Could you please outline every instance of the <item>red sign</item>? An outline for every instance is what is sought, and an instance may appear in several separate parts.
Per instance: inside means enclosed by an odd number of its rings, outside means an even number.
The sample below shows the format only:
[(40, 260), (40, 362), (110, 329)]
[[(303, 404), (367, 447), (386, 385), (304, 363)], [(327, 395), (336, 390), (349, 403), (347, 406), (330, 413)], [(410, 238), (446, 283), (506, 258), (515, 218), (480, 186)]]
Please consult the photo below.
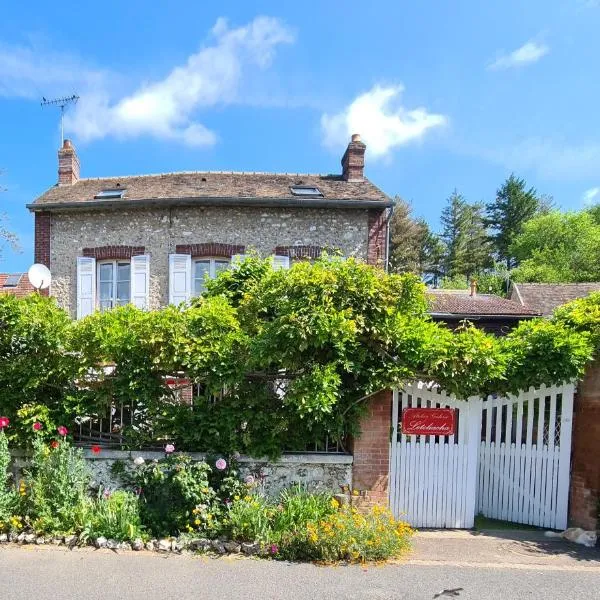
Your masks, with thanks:
[(453, 435), (456, 429), (455, 414), (455, 409), (443, 408), (404, 408), (402, 415), (402, 426), (401, 433), (407, 435), (439, 435), (437, 436)]

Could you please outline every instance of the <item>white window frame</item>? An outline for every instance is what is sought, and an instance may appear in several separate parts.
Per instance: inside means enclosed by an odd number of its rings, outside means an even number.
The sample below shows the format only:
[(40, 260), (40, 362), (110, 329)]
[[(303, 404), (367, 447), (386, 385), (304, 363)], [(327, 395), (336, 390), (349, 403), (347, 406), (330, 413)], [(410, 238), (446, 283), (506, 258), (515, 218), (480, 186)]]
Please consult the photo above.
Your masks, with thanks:
[[(216, 263), (227, 263), (227, 269), (231, 268), (232, 263), (232, 259), (227, 257), (198, 256), (192, 257), (191, 264), (191, 297), (197, 297), (203, 292), (197, 293), (196, 290), (196, 281), (200, 281), (196, 274), (196, 263), (204, 263), (208, 262), (209, 264), (208, 279), (214, 279), (217, 274)], [(204, 285), (205, 278), (203, 279), (200, 285)]]
[[(96, 302), (97, 310), (101, 311), (105, 310), (109, 310), (118, 306), (126, 305), (132, 302), (132, 279), (133, 275), (132, 268), (133, 268), (131, 259), (110, 259), (106, 260), (96, 260)], [(112, 264), (112, 289), (111, 306), (106, 308), (102, 308), (100, 277), (101, 265)], [(129, 265), (129, 271), (130, 275), (129, 280), (129, 296), (126, 303), (118, 304), (117, 300), (118, 268), (118, 264), (125, 264)]]

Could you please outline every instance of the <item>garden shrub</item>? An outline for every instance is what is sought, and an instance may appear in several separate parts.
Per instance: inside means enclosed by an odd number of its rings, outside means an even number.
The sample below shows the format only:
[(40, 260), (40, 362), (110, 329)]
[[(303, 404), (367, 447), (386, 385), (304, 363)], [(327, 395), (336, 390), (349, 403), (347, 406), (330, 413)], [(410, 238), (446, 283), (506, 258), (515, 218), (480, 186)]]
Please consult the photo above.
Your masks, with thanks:
[(377, 561), (398, 557), (410, 548), (410, 538), (413, 531), (407, 523), (396, 520), (386, 508), (376, 506), (366, 512), (359, 512), (356, 508), (345, 506), (319, 521), (308, 523), (304, 535), (284, 536), (280, 543), (279, 550), (283, 558), (294, 559), (307, 559), (327, 561), (347, 560), (352, 562)]
[(130, 541), (147, 537), (142, 524), (139, 499), (137, 495), (127, 491), (119, 490), (112, 492), (107, 490), (100, 492), (99, 496), (88, 504), (87, 513), (83, 518), (84, 526), (81, 536), (81, 540), (94, 539), (102, 536), (108, 539), (113, 539), (121, 541)]
[[(18, 502), (18, 496), (12, 480), (12, 475), (9, 470), (11, 461), (11, 457), (9, 451), (7, 438), (4, 432), (4, 427), (0, 427), (0, 533), (10, 527), (10, 520), (13, 516)], [(0, 419), (5, 419), (5, 417), (0, 417)]]
[(47, 446), (41, 437), (36, 436), (33, 445), (33, 454), (29, 467), (25, 470), (22, 485), (22, 509), (27, 522), (37, 533), (53, 533), (71, 534), (82, 530), (84, 523), (82, 519), (88, 514), (90, 474), (81, 449), (73, 448), (63, 437)]
[(258, 494), (250, 494), (234, 502), (229, 509), (229, 531), (232, 538), (239, 541), (258, 542), (268, 552), (276, 557), (290, 560), (359, 561), (383, 560), (396, 557), (409, 548), (412, 529), (404, 522), (396, 520), (387, 509), (377, 506), (365, 512), (359, 512), (356, 508), (348, 506), (341, 507), (333, 497), (326, 493), (311, 494), (306, 490), (296, 486), (281, 493), (278, 499), (272, 500)]

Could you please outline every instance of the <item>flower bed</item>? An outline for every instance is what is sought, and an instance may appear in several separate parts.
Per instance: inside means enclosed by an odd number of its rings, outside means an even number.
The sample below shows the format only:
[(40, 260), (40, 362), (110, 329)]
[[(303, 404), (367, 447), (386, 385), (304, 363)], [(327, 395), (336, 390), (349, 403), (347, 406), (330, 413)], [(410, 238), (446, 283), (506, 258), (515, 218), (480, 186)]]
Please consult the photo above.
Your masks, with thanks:
[[(397, 556), (407, 549), (412, 531), (406, 524), (395, 520), (386, 509), (376, 507), (364, 515), (351, 506), (341, 506), (329, 492), (311, 492), (303, 485), (295, 485), (272, 497), (265, 495), (265, 479), (260, 473), (241, 476), (234, 461), (220, 456), (198, 462), (184, 454), (176, 454), (174, 446), (167, 444), (163, 458), (146, 461), (141, 456), (127, 464), (117, 463), (113, 469), (123, 482), (124, 490), (91, 489), (91, 476), (82, 451), (71, 446), (66, 428), (58, 427), (53, 440), (37, 434), (43, 429), (36, 421), (33, 426), (33, 455), (20, 480), (13, 482), (9, 470), (10, 455), (4, 429), (11, 424), (5, 417), (0, 417), (0, 543), (91, 545), (113, 549), (151, 550), (160, 552), (207, 551), (223, 554), (239, 552), (290, 560), (358, 561), (381, 560)], [(100, 454), (102, 449), (93, 448), (91, 453)]]

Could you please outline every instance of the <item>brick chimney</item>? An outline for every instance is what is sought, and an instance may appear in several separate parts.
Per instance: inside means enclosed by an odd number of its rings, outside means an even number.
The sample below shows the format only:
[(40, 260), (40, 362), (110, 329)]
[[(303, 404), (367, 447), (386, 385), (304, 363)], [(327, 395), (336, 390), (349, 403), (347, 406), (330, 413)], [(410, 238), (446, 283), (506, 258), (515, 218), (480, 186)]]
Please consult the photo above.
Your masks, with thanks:
[(470, 284), (470, 296), (474, 298), (477, 294), (478, 283), (476, 279), (471, 279)]
[(71, 185), (75, 183), (79, 180), (80, 170), (79, 160), (74, 147), (69, 139), (64, 139), (63, 146), (58, 152), (58, 185)]
[(363, 181), (364, 177), (364, 158), (366, 146), (361, 140), (359, 134), (353, 134), (341, 161), (342, 167), (342, 176), (344, 180), (352, 182)]

